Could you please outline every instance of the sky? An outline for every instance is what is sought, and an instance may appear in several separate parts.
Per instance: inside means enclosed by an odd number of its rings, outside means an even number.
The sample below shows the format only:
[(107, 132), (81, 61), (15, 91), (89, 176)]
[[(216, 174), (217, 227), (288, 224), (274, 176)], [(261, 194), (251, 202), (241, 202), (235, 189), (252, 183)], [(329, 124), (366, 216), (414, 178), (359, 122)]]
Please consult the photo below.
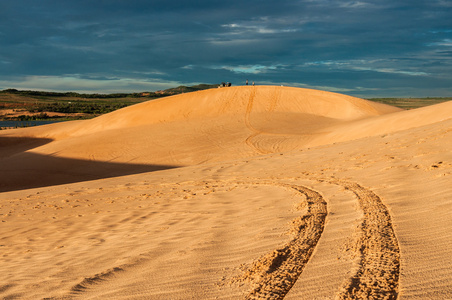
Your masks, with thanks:
[(379, 97), (452, 97), (452, 0), (388, 0), (366, 1), (314, 0), (238, 0), (224, 1), (200, 0), (0, 0), (0, 90), (11, 88), (25, 90), (70, 91), (96, 93), (136, 92), (153, 91), (184, 85), (231, 82), (233, 86), (244, 85), (246, 79), (259, 85), (281, 85), (324, 90), (366, 98)]

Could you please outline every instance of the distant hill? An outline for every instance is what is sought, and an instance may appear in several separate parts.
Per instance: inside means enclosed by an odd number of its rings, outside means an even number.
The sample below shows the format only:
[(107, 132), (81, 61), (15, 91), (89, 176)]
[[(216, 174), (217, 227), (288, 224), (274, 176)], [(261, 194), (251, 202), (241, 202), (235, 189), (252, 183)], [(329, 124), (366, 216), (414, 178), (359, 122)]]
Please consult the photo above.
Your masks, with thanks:
[(94, 93), (90, 94), (71, 92), (56, 92), (27, 90), (7, 89), (0, 91), (0, 120), (38, 120), (51, 118), (54, 119), (60, 119), (64, 118), (66, 120), (91, 118), (103, 114), (131, 105), (159, 98), (206, 89), (217, 88), (219, 84), (201, 84), (193, 86), (181, 86), (160, 91), (151, 92), (101, 94)]
[(219, 84), (198, 84), (200, 85), (188, 86), (181, 86), (164, 90), (162, 91), (158, 91), (155, 93), (170, 94), (178, 94), (203, 90), (214, 88), (218, 88)]
[(89, 99), (95, 98), (99, 99), (112, 98), (140, 97), (159, 97), (190, 92), (209, 89), (213, 88), (217, 88), (220, 84), (200, 84), (192, 86), (181, 86), (164, 90), (153, 92), (125, 93), (101, 94), (95, 93), (91, 94), (71, 92), (59, 92), (37, 91), (27, 90), (7, 89), (0, 91), (1, 94), (10, 94), (26, 96), (33, 97), (75, 97)]

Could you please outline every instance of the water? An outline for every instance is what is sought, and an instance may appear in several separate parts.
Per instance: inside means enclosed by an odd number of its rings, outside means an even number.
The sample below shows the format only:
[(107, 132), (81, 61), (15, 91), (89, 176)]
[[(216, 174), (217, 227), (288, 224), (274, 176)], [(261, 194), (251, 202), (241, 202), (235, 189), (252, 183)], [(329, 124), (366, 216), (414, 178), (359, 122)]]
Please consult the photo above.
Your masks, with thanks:
[(27, 127), (43, 125), (55, 123), (60, 122), (62, 121), (49, 120), (47, 121), (0, 121), (0, 128), (5, 127), (14, 127), (12, 128), (19, 127)]

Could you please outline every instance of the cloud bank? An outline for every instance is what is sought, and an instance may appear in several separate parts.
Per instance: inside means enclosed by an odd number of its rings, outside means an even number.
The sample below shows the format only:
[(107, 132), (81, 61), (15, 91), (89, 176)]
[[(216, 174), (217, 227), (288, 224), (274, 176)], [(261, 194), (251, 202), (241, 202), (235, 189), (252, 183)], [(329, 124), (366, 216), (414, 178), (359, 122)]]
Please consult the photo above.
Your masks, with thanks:
[(389, 96), (450, 96), (452, 92), (452, 7), (448, 1), (343, 1), (321, 0), (283, 1), (167, 1), (121, 0), (95, 1), (5, 0), (0, 2), (0, 89), (9, 88), (105, 92), (154, 90), (185, 84), (231, 82), (235, 85), (241, 85), (248, 79), (260, 84), (279, 84), (327, 89), (364, 97)]

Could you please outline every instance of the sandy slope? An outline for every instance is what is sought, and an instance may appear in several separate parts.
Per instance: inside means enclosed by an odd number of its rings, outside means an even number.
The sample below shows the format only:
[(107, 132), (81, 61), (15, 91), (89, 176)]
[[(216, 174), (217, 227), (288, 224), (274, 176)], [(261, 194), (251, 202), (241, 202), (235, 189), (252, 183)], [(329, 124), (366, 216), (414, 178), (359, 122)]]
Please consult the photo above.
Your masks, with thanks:
[(131, 106), (91, 120), (70, 122), (0, 133), (1, 143), (8, 143), (10, 147), (0, 147), (0, 153), (7, 151), (8, 159), (3, 161), (3, 166), (0, 172), (0, 190), (8, 190), (24, 187), (33, 187), (79, 181), (83, 177), (90, 179), (136, 173), (216, 161), (221, 161), (296, 149), (302, 147), (317, 137), (329, 132), (331, 127), (400, 110), (395, 108), (343, 95), (313, 90), (265, 86), (261, 87), (238, 87), (204, 91), (175, 96)]
[(0, 227), (0, 297), (34, 299), (40, 298), (193, 299), (224, 299), (285, 297), (289, 299), (379, 298), (434, 299), (452, 298), (451, 222), (452, 202), (452, 102), (410, 111), (405, 111), (347, 96), (319, 91), (268, 86), (225, 88), (175, 96), (136, 105), (90, 120), (0, 132)]

